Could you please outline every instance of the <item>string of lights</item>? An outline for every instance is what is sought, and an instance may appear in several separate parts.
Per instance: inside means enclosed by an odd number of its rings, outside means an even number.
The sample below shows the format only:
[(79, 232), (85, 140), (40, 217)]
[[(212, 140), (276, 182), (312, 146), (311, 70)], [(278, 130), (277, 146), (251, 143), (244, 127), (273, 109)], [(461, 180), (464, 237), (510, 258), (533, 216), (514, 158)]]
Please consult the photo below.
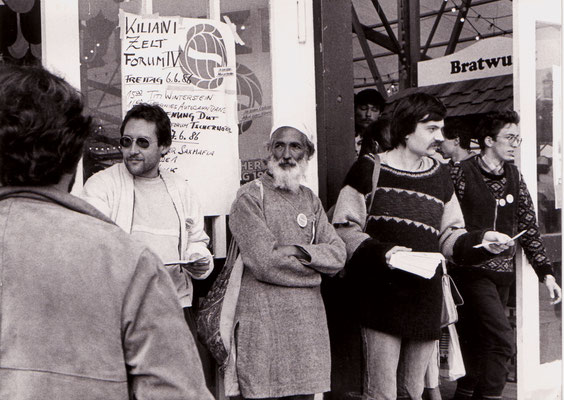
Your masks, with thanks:
[[(466, 14), (466, 18), (460, 18), (460, 22), (468, 22), (468, 26), (475, 32), (475, 41), (481, 40), (484, 36), (477, 25), (479, 20), (484, 21), (489, 24), (489, 30), (493, 30), (496, 29), (504, 35), (509, 34), (507, 30), (502, 28), (498, 25), (498, 21), (504, 18), (512, 17), (512, 14), (494, 17), (490, 16), (484, 16), (471, 5), (470, 5)], [(400, 71), (382, 75), (382, 80), (385, 85), (389, 84), (386, 89), (389, 94), (396, 92), (399, 87), (398, 82), (402, 72), (400, 69)], [(443, 0), (447, 3), (451, 1), (452, 5), (450, 9), (451, 13), (445, 12), (443, 15), (447, 17), (459, 17), (452, 14), (458, 13), (465, 5), (463, 1), (458, 2), (455, 0)], [(375, 85), (375, 82), (364, 77), (355, 78), (355, 87), (359, 87)], [(436, 17), (432, 15), (421, 18), (421, 21), (427, 20)], [(377, 31), (382, 32), (386, 29), (382, 27)], [(472, 16), (467, 14), (471, 11), (474, 15)], [(486, 33), (486, 37), (490, 35)]]
[[(477, 16), (471, 17), (477, 20), (481, 19), (485, 21), (490, 24), (490, 29), (496, 28), (504, 34), (508, 32), (504, 29), (503, 29), (496, 24), (496, 20), (498, 20), (501, 18), (511, 17), (511, 15), (500, 17), (485, 17), (476, 11), (474, 7), (470, 6), (468, 10), (473, 12)], [(455, 0), (450, 0), (455, 5), (450, 9), (453, 13), (457, 12), (463, 6), (458, 4), (457, 4)], [(478, 30), (473, 26), (479, 36), (482, 36)], [(460, 22), (464, 22), (463, 20)], [(450, 1), (446, 0), (444, 1)], [(467, 14), (468, 19), (469, 18)]]

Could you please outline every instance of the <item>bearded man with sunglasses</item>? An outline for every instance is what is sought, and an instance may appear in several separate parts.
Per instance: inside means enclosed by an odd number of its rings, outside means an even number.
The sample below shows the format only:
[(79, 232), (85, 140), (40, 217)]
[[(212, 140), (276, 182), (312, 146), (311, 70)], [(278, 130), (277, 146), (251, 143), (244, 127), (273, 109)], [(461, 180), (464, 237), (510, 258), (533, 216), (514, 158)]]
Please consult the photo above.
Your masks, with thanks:
[[(518, 128), (519, 116), (513, 111), (488, 113), (480, 122), (476, 132), (482, 153), (452, 166), (451, 173), (468, 230), (494, 229), (513, 237), (519, 233), (524, 232), (518, 239), (527, 257), (539, 278), (546, 286), (554, 304), (561, 301), (561, 290), (557, 283), (540, 234), (530, 194), (524, 181), (516, 166), (512, 164), (521, 141)], [(459, 308), (459, 321), (457, 325), (467, 375), (458, 380), (455, 400), (486, 399), (501, 399), (508, 372), (508, 362), (514, 353), (514, 333), (505, 312), (511, 286), (515, 280), (515, 248), (513, 247), (482, 263), (457, 265), (451, 272), (466, 303)]]
[(0, 66), (0, 228), (2, 232), (0, 263), (0, 399), (21, 400), (41, 399), (122, 400), (131, 399), (214, 400), (207, 389), (194, 342), (184, 321), (173, 283), (167, 273), (160, 268), (161, 262), (148, 247), (135, 241), (91, 205), (70, 194), (85, 141), (91, 131), (91, 116), (85, 112), (82, 97), (70, 84), (39, 66), (19, 66), (6, 64)]
[(204, 222), (197, 196), (182, 177), (159, 168), (160, 160), (169, 150), (172, 140), (170, 119), (164, 110), (157, 105), (141, 103), (135, 106), (127, 112), (120, 129), (121, 136), (120, 141), (123, 161), (95, 174), (85, 183), (82, 197), (100, 210), (124, 230), (147, 245), (160, 256), (176, 287), (188, 324), (195, 336), (195, 326), (190, 307), (192, 303), (193, 288), (191, 279), (205, 279), (213, 270), (213, 259), (208, 248), (209, 238), (204, 231)]

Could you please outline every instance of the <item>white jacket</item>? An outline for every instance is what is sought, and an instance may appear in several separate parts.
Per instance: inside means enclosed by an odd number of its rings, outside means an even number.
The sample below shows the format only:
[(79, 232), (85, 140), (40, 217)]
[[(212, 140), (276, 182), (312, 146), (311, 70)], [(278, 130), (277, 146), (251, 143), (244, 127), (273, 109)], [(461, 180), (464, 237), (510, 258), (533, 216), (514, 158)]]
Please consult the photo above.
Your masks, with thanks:
[[(134, 178), (123, 163), (119, 163), (95, 174), (87, 180), (80, 196), (107, 216), (126, 232), (131, 234), (134, 202)], [(204, 220), (196, 194), (191, 190), (186, 180), (175, 174), (165, 171), (160, 171), (161, 175), (181, 222), (180, 229), (179, 252), (181, 259), (188, 260), (192, 254), (211, 255), (208, 249), (209, 238), (204, 229)], [(205, 279), (213, 269), (213, 259), (206, 273), (199, 277), (191, 276), (185, 269), (181, 269), (177, 266), (167, 267), (177, 287), (180, 302), (183, 307), (191, 306), (192, 302), (193, 289), (191, 279)]]

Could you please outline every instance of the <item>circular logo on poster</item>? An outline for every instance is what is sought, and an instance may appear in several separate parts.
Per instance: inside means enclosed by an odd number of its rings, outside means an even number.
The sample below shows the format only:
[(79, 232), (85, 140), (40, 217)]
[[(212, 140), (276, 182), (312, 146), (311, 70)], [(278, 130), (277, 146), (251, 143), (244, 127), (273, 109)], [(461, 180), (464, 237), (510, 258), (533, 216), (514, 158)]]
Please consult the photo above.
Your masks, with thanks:
[(260, 107), (262, 104), (263, 91), (259, 80), (253, 71), (243, 64), (237, 63), (236, 71), (237, 73), (237, 92), (238, 100), (237, 104), (241, 122), (239, 125), (239, 134), (241, 134), (250, 128), (252, 124), (252, 119), (246, 119), (242, 112), (251, 109)]
[(227, 54), (224, 41), (218, 29), (212, 25), (208, 24), (198, 24), (189, 29), (187, 33), (187, 41), (185, 46), (180, 55), (181, 67), (183, 73), (190, 76), (190, 81), (196, 86), (203, 89), (214, 89), (220, 86), (223, 82), (223, 77), (216, 75), (216, 68), (227, 66)]

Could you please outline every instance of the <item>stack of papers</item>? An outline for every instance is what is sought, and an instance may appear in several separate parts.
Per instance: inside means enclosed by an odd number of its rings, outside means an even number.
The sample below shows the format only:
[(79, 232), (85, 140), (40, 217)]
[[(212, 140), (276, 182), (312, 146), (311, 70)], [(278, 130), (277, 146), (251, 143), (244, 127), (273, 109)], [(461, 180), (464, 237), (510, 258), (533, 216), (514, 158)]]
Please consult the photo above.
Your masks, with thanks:
[(394, 253), (392, 256), (389, 263), (391, 267), (403, 270), (420, 276), (427, 279), (432, 278), (435, 274), (437, 268), (445, 258), (441, 253), (429, 252), (411, 252), (402, 251)]

